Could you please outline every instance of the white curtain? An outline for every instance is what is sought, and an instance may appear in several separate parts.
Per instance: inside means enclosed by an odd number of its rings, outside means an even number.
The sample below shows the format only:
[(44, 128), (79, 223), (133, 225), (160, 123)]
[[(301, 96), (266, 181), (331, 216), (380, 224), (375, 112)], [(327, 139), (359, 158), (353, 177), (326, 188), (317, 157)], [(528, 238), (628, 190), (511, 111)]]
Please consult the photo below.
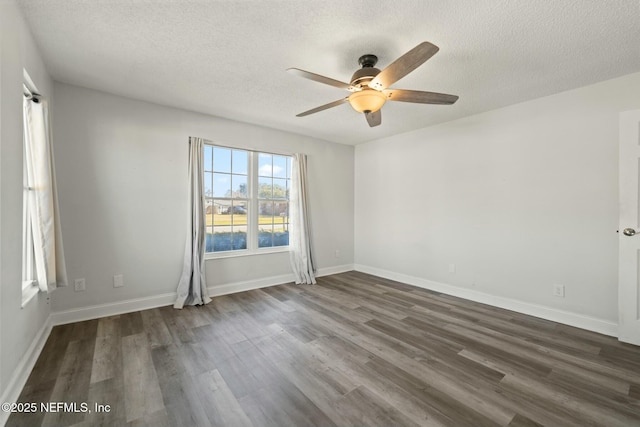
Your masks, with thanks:
[(177, 290), (177, 298), (173, 308), (181, 309), (186, 305), (202, 305), (210, 302), (206, 285), (204, 265), (205, 239), (205, 222), (203, 176), (203, 150), (204, 140), (200, 138), (189, 137), (190, 150), (189, 154), (188, 181), (189, 211), (187, 222), (187, 234), (182, 275)]
[(293, 156), (290, 198), (290, 232), (289, 239), (290, 259), (293, 272), (294, 272), (296, 284), (315, 284), (315, 268), (313, 258), (312, 249), (310, 220), (308, 208), (307, 163), (306, 155), (297, 153)]
[(36, 277), (40, 290), (49, 292), (60, 286), (67, 286), (68, 282), (65, 264), (55, 177), (55, 173), (48, 106), (47, 101), (43, 99), (25, 97), (23, 102), (24, 114), (24, 128), (25, 162), (27, 174), (28, 198), (30, 216), (29, 221), (32, 232), (36, 273)]

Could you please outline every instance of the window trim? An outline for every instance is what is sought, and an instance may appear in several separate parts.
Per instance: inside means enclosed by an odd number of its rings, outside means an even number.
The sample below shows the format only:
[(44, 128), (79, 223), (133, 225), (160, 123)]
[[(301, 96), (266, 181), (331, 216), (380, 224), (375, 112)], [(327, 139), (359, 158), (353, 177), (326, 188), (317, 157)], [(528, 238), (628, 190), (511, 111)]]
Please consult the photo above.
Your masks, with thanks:
[(249, 251), (249, 249), (243, 249), (226, 251), (210, 252), (205, 252), (205, 260), (214, 259), (219, 259), (241, 257), (260, 255), (282, 253), (286, 253), (290, 252), (290, 246), (279, 246), (277, 247), (272, 247), (258, 248), (254, 251)]
[[(259, 176), (258, 170), (259, 166), (259, 154), (267, 154), (286, 157), (293, 160), (293, 154), (274, 152), (251, 148), (238, 147), (215, 143), (211, 141), (205, 141), (205, 145), (213, 147), (245, 151), (248, 155), (248, 161), (247, 180), (249, 184), (248, 193), (248, 197), (240, 200), (246, 200), (249, 211), (247, 222), (247, 249), (242, 249), (212, 252), (207, 252), (205, 247), (204, 260), (220, 259), (260, 255), (282, 253), (286, 253), (290, 251), (290, 245), (283, 246), (259, 247), (257, 238), (259, 231), (259, 215), (258, 213), (260, 200), (258, 196)], [(226, 198), (206, 197), (205, 195), (205, 199), (224, 199)], [(286, 199), (287, 203), (290, 203), (290, 199)], [(205, 223), (205, 237), (207, 227)]]

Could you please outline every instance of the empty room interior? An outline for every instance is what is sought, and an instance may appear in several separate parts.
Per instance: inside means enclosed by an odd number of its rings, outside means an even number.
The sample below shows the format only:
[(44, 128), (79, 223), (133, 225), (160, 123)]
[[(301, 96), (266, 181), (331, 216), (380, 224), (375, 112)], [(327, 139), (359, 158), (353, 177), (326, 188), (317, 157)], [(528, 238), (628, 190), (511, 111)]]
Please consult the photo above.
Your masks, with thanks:
[(640, 426), (640, 4), (637, 0), (335, 1), (275, 0), (213, 1), (191, 0), (0, 0), (0, 426)]

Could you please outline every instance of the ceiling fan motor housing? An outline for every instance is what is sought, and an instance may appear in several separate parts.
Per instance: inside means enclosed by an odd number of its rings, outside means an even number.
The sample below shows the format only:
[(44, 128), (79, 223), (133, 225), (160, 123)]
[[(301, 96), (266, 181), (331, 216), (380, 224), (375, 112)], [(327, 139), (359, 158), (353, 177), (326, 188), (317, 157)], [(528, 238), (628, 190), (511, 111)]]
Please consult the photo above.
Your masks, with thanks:
[(376, 75), (380, 73), (379, 69), (372, 67), (365, 67), (367, 68), (362, 68), (356, 71), (352, 76), (350, 84), (355, 87), (359, 87), (368, 86), (368, 84)]
[(378, 60), (377, 56), (372, 54), (365, 54), (360, 57), (358, 61), (362, 68), (356, 71), (353, 75), (350, 82), (351, 86), (358, 87), (368, 86), (368, 84), (376, 75), (380, 73), (380, 70), (374, 67)]
[(374, 67), (378, 61), (378, 59), (376, 55), (370, 54), (364, 54), (366, 55), (362, 55), (359, 59), (358, 62), (363, 68), (366, 67)]

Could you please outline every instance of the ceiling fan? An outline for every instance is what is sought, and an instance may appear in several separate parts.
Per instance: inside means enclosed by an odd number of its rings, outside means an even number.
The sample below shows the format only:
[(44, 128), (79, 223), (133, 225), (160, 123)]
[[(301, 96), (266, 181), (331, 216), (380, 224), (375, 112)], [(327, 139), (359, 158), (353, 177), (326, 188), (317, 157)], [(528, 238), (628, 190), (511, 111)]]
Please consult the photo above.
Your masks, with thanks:
[(298, 114), (297, 117), (302, 117), (340, 105), (347, 102), (358, 112), (363, 112), (370, 127), (381, 125), (381, 108), (387, 100), (413, 103), (450, 105), (457, 101), (458, 96), (431, 92), (397, 89), (389, 89), (391, 85), (414, 70), (438, 52), (439, 48), (428, 42), (422, 42), (382, 70), (375, 68), (378, 58), (372, 54), (367, 54), (360, 57), (358, 62), (363, 67), (354, 73), (349, 84), (330, 78), (296, 68), (290, 68), (286, 71), (301, 77), (350, 91), (350, 95), (344, 98)]

